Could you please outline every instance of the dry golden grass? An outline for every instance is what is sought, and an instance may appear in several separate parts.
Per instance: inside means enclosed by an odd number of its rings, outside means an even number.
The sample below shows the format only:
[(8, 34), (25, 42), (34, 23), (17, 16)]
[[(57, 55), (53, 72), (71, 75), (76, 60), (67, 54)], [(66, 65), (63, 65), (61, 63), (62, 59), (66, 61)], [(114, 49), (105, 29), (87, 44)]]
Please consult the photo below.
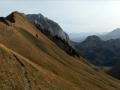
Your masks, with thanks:
[[(10, 27), (0, 22), (0, 74), (0, 90), (52, 90), (120, 90), (120, 81), (117, 80), (109, 76), (101, 71), (93, 69), (89, 64), (85, 63), (85, 62), (84, 58), (75, 58), (70, 56), (62, 50), (55, 44), (44, 35), (30, 23), (23, 17), (18, 13), (14, 13), (15, 17), (14, 16), (15, 22), (16, 23), (10, 23)], [(37, 33), (38, 37), (35, 37)]]

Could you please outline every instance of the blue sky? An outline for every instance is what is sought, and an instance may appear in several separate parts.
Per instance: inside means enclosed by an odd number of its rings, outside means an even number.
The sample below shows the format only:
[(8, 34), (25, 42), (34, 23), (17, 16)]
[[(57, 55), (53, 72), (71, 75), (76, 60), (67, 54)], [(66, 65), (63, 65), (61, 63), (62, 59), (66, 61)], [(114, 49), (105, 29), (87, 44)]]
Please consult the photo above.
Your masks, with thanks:
[(85, 32), (104, 32), (111, 31), (116, 28), (119, 28), (120, 26), (120, 1), (118, 0), (1, 0), (0, 3), (0, 16), (5, 16), (12, 12), (13, 11), (18, 11), (29, 14), (30, 13), (41, 13), (45, 16), (59, 23), (63, 29), (65, 31), (69, 33), (74, 32), (74, 33)]

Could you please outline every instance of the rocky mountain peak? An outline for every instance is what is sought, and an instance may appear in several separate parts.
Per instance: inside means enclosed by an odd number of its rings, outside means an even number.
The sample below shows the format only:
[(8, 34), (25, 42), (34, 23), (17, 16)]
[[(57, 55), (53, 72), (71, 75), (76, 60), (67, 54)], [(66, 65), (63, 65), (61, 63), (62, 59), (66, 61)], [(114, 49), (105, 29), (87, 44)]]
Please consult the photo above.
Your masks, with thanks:
[(117, 28), (112, 31), (113, 32), (120, 32), (120, 28)]
[(61, 48), (69, 54), (73, 56), (77, 56), (75, 55), (79, 56), (79, 55), (76, 51), (71, 43), (71, 42), (67, 33), (65, 33), (58, 23), (54, 22), (54, 21), (49, 19), (45, 17), (41, 14), (29, 14), (25, 16), (27, 17), (27, 19), (31, 22), (40, 30), (41, 30), (42, 34), (43, 33), (53, 41)]
[(101, 36), (102, 39), (106, 41), (106, 40), (115, 39), (119, 39), (120, 37), (120, 28), (118, 28), (114, 29), (114, 30), (110, 32), (105, 35)]
[(15, 17), (21, 14), (17, 11), (14, 12), (11, 13), (11, 14), (6, 17), (6, 19), (12, 22), (13, 23), (15, 23)]
[(96, 42), (102, 41), (101, 40), (98, 36), (94, 35), (92, 36), (88, 36), (85, 41), (89, 41)]
[(112, 36), (110, 37), (114, 37), (113, 38), (118, 36), (116, 35), (120, 35), (120, 28), (117, 28), (115, 29), (111, 32), (107, 34)]
[(66, 41), (69, 41), (69, 36), (62, 30), (63, 29), (59, 26), (60, 25), (55, 22), (45, 17), (41, 14), (29, 14), (25, 16), (33, 23), (37, 26), (41, 28), (43, 28), (41, 29), (48, 32), (53, 36), (57, 36), (61, 38)]

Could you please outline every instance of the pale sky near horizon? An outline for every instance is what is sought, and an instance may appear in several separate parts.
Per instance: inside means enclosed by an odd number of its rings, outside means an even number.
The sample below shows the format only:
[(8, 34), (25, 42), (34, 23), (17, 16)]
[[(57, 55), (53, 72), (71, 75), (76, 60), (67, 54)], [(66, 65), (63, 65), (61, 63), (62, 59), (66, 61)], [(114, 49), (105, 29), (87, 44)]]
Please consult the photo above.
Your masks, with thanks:
[(85, 32), (106, 32), (111, 31), (116, 28), (120, 28), (120, 0), (1, 0), (0, 3), (0, 16), (6, 16), (13, 11), (17, 11), (28, 14), (37, 13), (35, 14), (40, 13), (49, 18), (55, 21), (60, 24), (60, 25), (63, 29), (65, 31), (69, 33), (74, 32), (74, 33)]

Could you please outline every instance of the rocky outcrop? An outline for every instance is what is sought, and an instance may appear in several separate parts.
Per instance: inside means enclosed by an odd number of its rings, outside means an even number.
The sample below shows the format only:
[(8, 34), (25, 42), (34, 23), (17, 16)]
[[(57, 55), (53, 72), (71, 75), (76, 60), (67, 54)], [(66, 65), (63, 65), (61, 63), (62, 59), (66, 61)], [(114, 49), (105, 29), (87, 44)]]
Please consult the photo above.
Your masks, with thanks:
[(62, 29), (57, 23), (45, 17), (41, 14), (30, 14), (25, 16), (33, 23), (37, 26), (41, 28), (41, 29), (45, 31), (45, 30), (49, 32), (51, 32), (49, 33), (53, 36), (57, 36), (66, 41), (69, 41), (69, 37)]
[(62, 49), (68, 53), (69, 55), (74, 56), (79, 56), (78, 52), (74, 49), (74, 47), (71, 42), (67, 33), (65, 33), (61, 27), (55, 22), (45, 17), (41, 14), (30, 14), (26, 15), (27, 19), (31, 22), (40, 30), (41, 30), (42, 34), (43, 33), (53, 41)]

